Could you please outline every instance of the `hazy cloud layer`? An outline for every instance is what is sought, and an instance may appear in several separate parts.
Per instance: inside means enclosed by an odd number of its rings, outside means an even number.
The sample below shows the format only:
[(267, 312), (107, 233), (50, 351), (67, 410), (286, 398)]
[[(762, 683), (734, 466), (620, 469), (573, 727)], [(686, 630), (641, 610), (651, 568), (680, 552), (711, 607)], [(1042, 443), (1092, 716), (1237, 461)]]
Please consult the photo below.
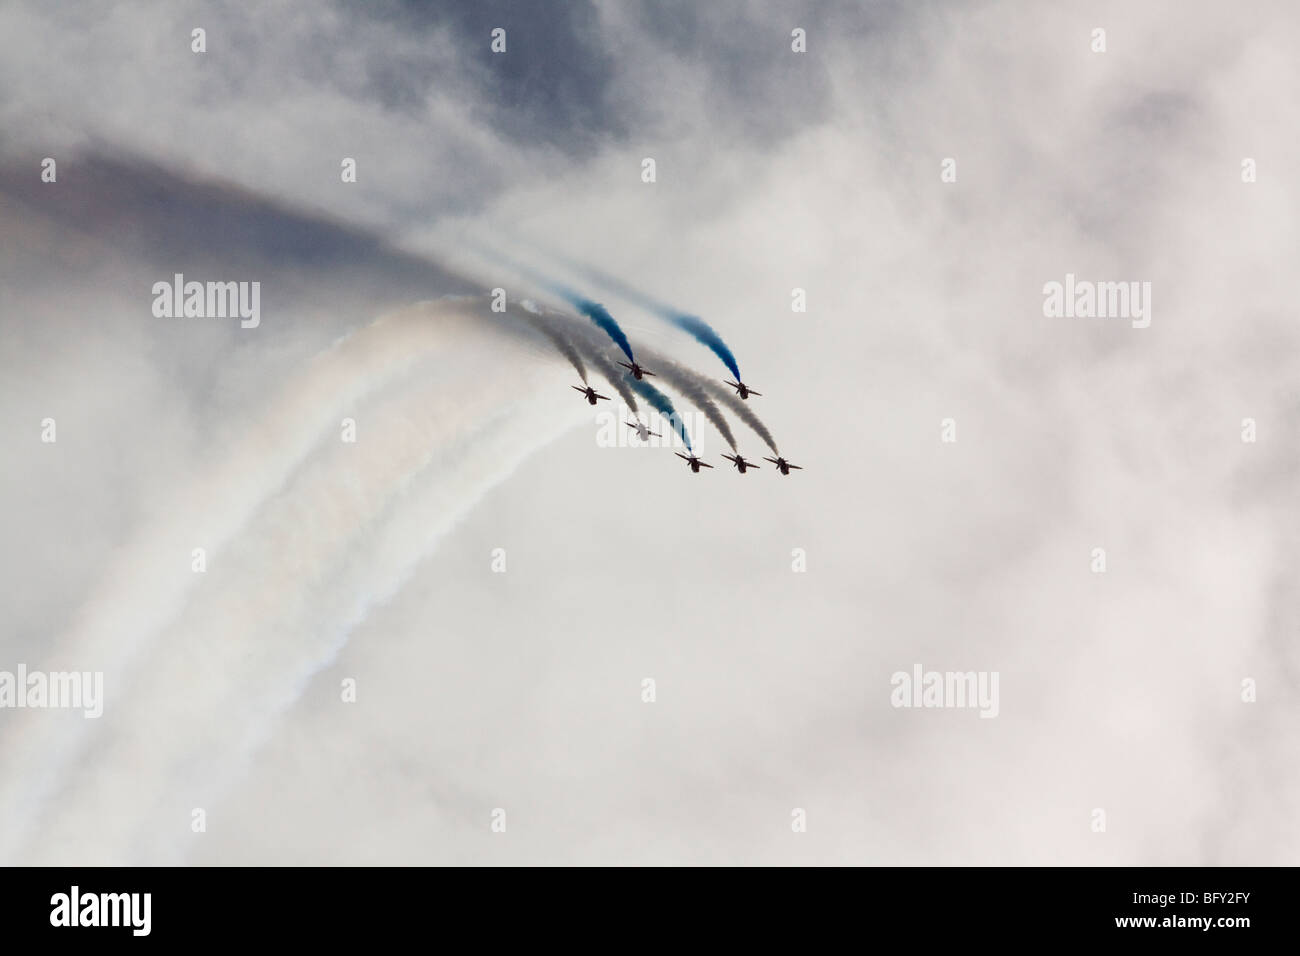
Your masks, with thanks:
[[(0, 709), (1, 818), (5, 862), (1295, 863), (1296, 618), (1298, 353), (1291, 257), (1297, 244), (1297, 14), (1292, 4), (814, 4), (647, 3), (536, 5), (3, 5), (0, 39), (0, 447), (5, 448), (0, 664), (109, 670), (104, 718)], [(665, 449), (599, 444), (603, 420), (570, 389), (575, 373), (545, 336), (483, 307), (489, 288), (548, 302), (545, 292), (470, 253), (463, 238), (476, 235), (588, 292), (556, 259), (588, 263), (717, 327), (760, 397), (753, 404), (802, 473), (690, 472)], [(263, 323), (155, 318), (149, 288), (174, 274), (262, 283)], [(999, 716), (891, 707), (890, 675), (914, 667), (1000, 673)], [(1043, 287), (1066, 279), (1151, 282), (1151, 322), (1045, 316)], [(613, 296), (605, 301), (636, 345), (718, 378), (718, 360), (685, 334)], [(707, 424), (691, 438), (715, 465), (725, 444)], [(488, 31), (506, 27), (509, 52), (493, 57)], [(192, 573), (190, 550), (207, 543), (209, 572)], [(208, 53), (189, 52), (193, 27), (207, 28)], [(57, 184), (39, 181), (45, 156), (59, 160)], [(192, 808), (208, 809), (207, 833), (189, 831)], [(793, 28), (807, 29), (808, 53), (789, 51)], [(357, 183), (340, 181), (342, 158), (358, 159)], [(791, 833), (791, 809), (807, 810), (808, 833)], [(489, 831), (494, 807), (508, 811), (508, 833)], [(58, 442), (40, 442), (44, 418), (58, 419)]]

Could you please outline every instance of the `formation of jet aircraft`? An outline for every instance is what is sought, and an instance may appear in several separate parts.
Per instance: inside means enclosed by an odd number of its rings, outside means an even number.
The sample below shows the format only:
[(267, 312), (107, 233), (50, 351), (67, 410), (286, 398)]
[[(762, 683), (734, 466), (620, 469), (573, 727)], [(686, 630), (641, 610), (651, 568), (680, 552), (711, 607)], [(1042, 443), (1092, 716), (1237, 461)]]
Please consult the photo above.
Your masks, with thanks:
[[(723, 454), (723, 458), (731, 462), (739, 473), (743, 475), (750, 469), (761, 468), (756, 463), (748, 461), (738, 453), (733, 456)], [(762, 459), (773, 464), (779, 474), (788, 476), (791, 470), (802, 470), (802, 466), (793, 464), (781, 456)], [(645, 423), (637, 420), (624, 423), (636, 431), (639, 440), (646, 441), (651, 437), (663, 437), (660, 433), (652, 432)], [(629, 375), (637, 380), (656, 375), (633, 361), (617, 363), (628, 370)], [(723, 380), (725, 384), (735, 389), (742, 400), (762, 395), (740, 381)], [(589, 404), (595, 406), (599, 400), (610, 400), (609, 396), (602, 395), (590, 386), (570, 386), (583, 394)], [(686, 462), (691, 472), (698, 474), (702, 468), (714, 468), (697, 456), (674, 453)]]

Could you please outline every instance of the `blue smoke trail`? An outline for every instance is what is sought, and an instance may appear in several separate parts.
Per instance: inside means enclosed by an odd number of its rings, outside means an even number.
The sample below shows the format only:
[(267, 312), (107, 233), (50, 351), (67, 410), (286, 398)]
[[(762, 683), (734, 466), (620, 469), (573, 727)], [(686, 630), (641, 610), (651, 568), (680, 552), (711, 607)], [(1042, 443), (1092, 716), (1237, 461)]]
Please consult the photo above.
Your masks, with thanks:
[(683, 312), (640, 291), (601, 271), (553, 253), (547, 253), (591, 282), (655, 314), (685, 331), (716, 354), (726, 366), (738, 382), (742, 380), (735, 356), (717, 332), (700, 317)]
[(631, 346), (624, 332), (604, 306), (591, 300), (564, 286), (547, 282), (546, 286), (555, 294), (562, 297), (604, 331), (615, 342), (628, 358), (629, 362), (635, 362)]
[(738, 365), (732, 352), (714, 329), (697, 316), (676, 312), (664, 306), (663, 310), (655, 309), (660, 315), (690, 334), (716, 354), (734, 375), (737, 382), (741, 381)]
[(693, 451), (691, 441), (684, 423), (676, 411), (668, 396), (646, 381), (636, 379), (629, 374), (627, 379), (633, 389), (638, 393), (668, 421), (675, 427), (682, 439), (688, 451)]
[(630, 362), (635, 362), (631, 345), (622, 329), (604, 306), (589, 299), (570, 288), (552, 280), (523, 264), (497, 251), (482, 245), (471, 239), (462, 239), (463, 244), (478, 251), (482, 255), (504, 265), (564, 300), (602, 329), (623, 352)]

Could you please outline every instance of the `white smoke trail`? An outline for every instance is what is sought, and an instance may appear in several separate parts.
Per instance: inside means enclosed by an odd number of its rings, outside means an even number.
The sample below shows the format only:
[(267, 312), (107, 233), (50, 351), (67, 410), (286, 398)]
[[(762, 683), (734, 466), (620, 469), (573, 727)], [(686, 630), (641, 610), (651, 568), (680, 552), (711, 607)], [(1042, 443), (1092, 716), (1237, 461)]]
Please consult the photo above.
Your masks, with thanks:
[(583, 383), (588, 385), (588, 377), (581, 356), (571, 340), (550, 321), (544, 313), (531, 311), (525, 308), (510, 309), (510, 314), (539, 330), (570, 363), (578, 373)]
[(606, 341), (602, 338), (598, 338), (574, 317), (548, 310), (544, 313), (544, 317), (556, 331), (567, 328), (566, 337), (600, 373), (618, 393), (623, 402), (634, 414), (639, 411), (635, 395), (627, 383), (625, 373), (606, 352)]
[[(677, 363), (660, 353), (639, 344), (635, 348), (651, 366), (651, 370), (701, 410), (735, 452), (736, 444), (731, 428), (711, 397), (710, 390), (711, 380)], [(618, 369), (607, 356), (608, 346), (598, 340), (574, 317), (555, 314), (552, 321), (568, 324), (571, 339), (584, 342), (591, 351), (592, 364), (602, 363), (612, 371)], [(765, 427), (748, 408), (743, 408), (742, 419), (746, 415), (756, 423), (760, 436), (766, 436), (769, 446), (775, 448)], [(628, 373), (622, 373), (614, 384), (624, 398), (628, 402), (626, 380)], [(632, 410), (636, 412), (636, 405), (628, 401)]]
[[(760, 437), (775, 455), (781, 454), (771, 432), (748, 404), (724, 385), (675, 362), (637, 343), (636, 352), (656, 366), (668, 369), (663, 378), (704, 413), (734, 452), (738, 450), (733, 434), (717, 404), (721, 403)], [(635, 412), (635, 401), (613, 362), (607, 356), (606, 339), (594, 339), (589, 326), (569, 314), (545, 310), (548, 317), (558, 326), (567, 326), (569, 341), (587, 343), (583, 350), (591, 364), (602, 363), (601, 372), (619, 392), (625, 403)], [(712, 342), (716, 341), (729, 357), (730, 352), (717, 333), (696, 317), (688, 316), (662, 304), (650, 302), (647, 297), (609, 277), (583, 266), (589, 278), (595, 278), (658, 316), (675, 315), (696, 321), (699, 326), (681, 326), (721, 356)], [(486, 261), (507, 266), (528, 276), (528, 281), (545, 286), (540, 273), (494, 251), (490, 244), (473, 239), (469, 244)], [(466, 241), (462, 235), (458, 243), (463, 247)], [(700, 326), (708, 332), (701, 338)]]
[(696, 373), (651, 350), (638, 345), (638, 349), (652, 366), (655, 373), (684, 397), (698, 407), (719, 432), (733, 452), (737, 451), (735, 439), (727, 421), (709, 395), (704, 385), (705, 379)]
[[(410, 311), (382, 319), (346, 337), (308, 363), (307, 369), (275, 398), (262, 415), (213, 459), (219, 466), (197, 474), (195, 480), (155, 510), (158, 517), (117, 554), (102, 583), (80, 610), (71, 631), (39, 665), (46, 670), (102, 671), (105, 675), (105, 694), (112, 695), (135, 654), (148, 647), (159, 631), (182, 612), (193, 589), (208, 579), (191, 571), (191, 549), (203, 547), (212, 563), (268, 497), (278, 491), (326, 435), (334, 435), (342, 419), (382, 383), (402, 373), (446, 338), (435, 311)], [(19, 711), (6, 736), (0, 764), (25, 768), (23, 774), (6, 774), (0, 781), (0, 860), (4, 860), (95, 724), (76, 715)]]
[[(85, 736), (60, 725), (62, 749), (29, 766), (43, 785), (25, 790), (27, 813), (8, 815), (10, 848), (21, 834), (41, 833), (19, 856), (25, 862), (105, 863), (172, 861), (184, 857), (191, 807), (211, 808), (264, 740), (278, 715), (298, 699), (313, 673), (330, 662), (371, 608), (392, 596), (449, 527), (529, 453), (580, 420), (583, 409), (550, 390), (542, 401), (529, 396), (518, 357), (499, 356), (500, 376), (482, 377), (482, 335), (503, 329), (479, 303), (460, 303), (411, 310), (366, 329), (359, 376), (347, 389), (360, 434), (356, 445), (344, 445), (331, 432), (339, 406), (327, 404), (324, 423), (299, 403), (308, 434), (327, 437), (313, 445), (299, 438), (295, 452), (303, 462), (282, 487), (225, 532), (201, 582), (172, 597), (181, 607), (154, 651), (139, 658), (134, 674), (120, 674), (104, 718), (91, 724), (96, 746), (63, 775)], [(438, 374), (393, 384), (403, 373), (421, 370), (416, 353), (437, 345)], [(591, 349), (616, 387), (623, 380), (579, 325), (574, 347)], [(145, 642), (145, 636), (126, 634), (118, 645), (96, 648), (122, 658)], [(29, 827), (33, 810), (59, 780), (64, 785), (46, 805), (39, 831)], [(557, 335), (574, 318), (550, 315)], [(302, 382), (290, 395), (321, 391)]]
[[(517, 357), (503, 356), (500, 375), (485, 379), (469, 353), (482, 354), (482, 335), (465, 336), (464, 353), (444, 341), (438, 364), (463, 370), (461, 377), (429, 383), (422, 377), (401, 385), (358, 413), (359, 438), (354, 447), (337, 442), (311, 459), (281, 494), (270, 500), (207, 575), (202, 590), (124, 691), (130, 695), (104, 717), (105, 731), (71, 787), (51, 807), (38, 840), (23, 857), (44, 862), (160, 862), (180, 857), (189, 838), (189, 808), (213, 806), (223, 781), (233, 778), (267, 733), (276, 715), (297, 699), (312, 673), (330, 661), (371, 607), (391, 597), (446, 530), (494, 484), (505, 477), (532, 451), (582, 419), (582, 410), (552, 390), (541, 401), (533, 397)], [(481, 316), (464, 315), (461, 324), (482, 326)]]
[[(770, 432), (748, 405), (721, 385), (706, 377), (641, 344), (637, 344), (636, 350), (652, 367), (652, 371), (702, 411), (734, 452), (737, 448), (733, 432), (715, 401), (721, 401), (764, 440), (774, 454), (780, 454)], [(609, 356), (614, 350), (597, 337), (576, 317), (548, 310), (545, 314), (556, 333), (564, 335), (582, 350), (592, 365), (596, 366), (618, 391), (634, 413), (637, 409), (634, 397), (626, 383), (628, 373), (622, 372)]]
[(711, 396), (723, 404), (763, 439), (774, 455), (780, 455), (779, 450), (771, 433), (746, 402), (741, 399), (726, 386), (702, 376), (696, 376), (698, 380)]

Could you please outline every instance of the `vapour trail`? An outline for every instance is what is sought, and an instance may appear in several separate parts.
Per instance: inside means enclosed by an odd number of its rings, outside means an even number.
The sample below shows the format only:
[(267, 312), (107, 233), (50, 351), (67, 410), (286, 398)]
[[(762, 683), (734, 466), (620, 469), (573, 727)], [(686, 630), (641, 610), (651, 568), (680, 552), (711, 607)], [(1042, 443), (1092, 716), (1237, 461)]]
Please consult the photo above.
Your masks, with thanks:
[[(218, 466), (196, 471), (195, 479), (157, 507), (159, 518), (136, 535), (116, 556), (103, 579), (46, 659), (47, 670), (103, 671), (107, 687), (182, 613), (195, 590), (209, 579), (190, 570), (191, 549), (203, 546), (211, 565), (226, 546), (237, 540), (262, 503), (281, 488), (345, 415), (369, 394), (439, 343), (441, 333), (436, 320), (410, 321), (388, 316), (345, 336), (311, 360), (256, 421), (233, 433), (229, 445), (211, 458)], [(8, 734), (0, 743), (0, 764), (25, 767), (24, 773), (0, 775), (0, 861), (6, 858), (13, 842), (26, 832), (26, 821), (37, 812), (99, 721), (26, 718), (21, 733)]]
[(462, 238), (462, 244), (475, 249), (480, 255), (497, 262), (516, 272), (532, 283), (565, 301), (576, 310), (587, 317), (607, 334), (626, 356), (629, 362), (635, 361), (631, 345), (624, 331), (606, 308), (569, 287), (550, 278), (522, 263), (471, 239)]
[[(420, 558), (435, 546), (437, 537), (535, 447), (579, 420), (578, 410), (556, 396), (521, 387), (515, 363), (505, 364), (503, 381), (484, 381), (467, 359), (440, 363), (451, 374), (431, 383), (414, 397), (402, 390), (388, 408), (364, 415), (366, 454), (356, 456), (354, 447), (316, 436), (307, 461), (250, 517), (248, 528), (232, 539), (155, 652), (126, 674), (132, 689), (96, 724), (97, 744), (77, 766), (91, 786), (66, 787), (41, 808), (54, 824), (25, 849), (40, 861), (113, 863), (175, 859), (185, 851), (172, 829), (157, 826), (179, 798), (186, 806), (209, 806), (268, 736), (277, 716), (297, 701), (314, 673), (331, 661), (369, 610), (400, 590)], [(389, 324), (384, 354), (412, 355), (411, 329), (435, 328), (421, 344), (443, 343), (454, 331), (437, 322), (439, 306), (425, 307), (421, 323)], [(575, 347), (590, 350), (616, 386), (624, 381), (577, 318), (552, 315), (551, 322), (573, 326)], [(493, 317), (483, 303), (442, 303), (473, 327)], [(6, 828), (25, 843), (36, 830), (6, 815)], [(690, 381), (665, 361), (666, 378)], [(128, 780), (117, 768), (136, 765), (139, 772)], [(499, 405), (505, 381), (513, 404)], [(357, 482), (340, 482), (339, 474), (356, 475)], [(141, 792), (159, 794), (152, 802), (141, 800)]]
[(746, 402), (742, 400), (725, 385), (706, 378), (701, 378), (702, 385), (712, 396), (722, 403), (763, 439), (775, 456), (780, 454), (774, 439), (770, 432)]
[(684, 330), (716, 354), (735, 377), (736, 381), (741, 381), (737, 360), (718, 332), (700, 317), (680, 310), (645, 293), (600, 270), (547, 251), (548, 255), (567, 266), (588, 281), (652, 313)]
[(643, 350), (652, 366), (651, 370), (702, 411), (711, 424), (717, 429), (734, 453), (737, 449), (735, 439), (729, 424), (719, 408), (710, 397), (705, 387), (707, 379), (667, 358), (659, 353)]
[[(643, 354), (653, 366), (650, 370), (702, 411), (711, 424), (716, 428), (733, 451), (738, 451), (730, 425), (710, 395), (711, 380), (673, 361), (660, 353), (643, 348)], [(568, 324), (573, 331), (572, 340), (584, 342), (586, 346), (583, 350), (593, 365), (602, 365), (602, 374), (609, 378), (612, 372), (616, 377), (611, 379), (632, 410), (636, 412), (636, 405), (629, 401), (626, 382), (635, 381), (627, 371), (618, 376), (617, 368), (592, 340), (591, 335), (572, 317), (553, 312), (547, 312), (548, 319), (560, 325)], [(769, 434), (759, 421), (759, 435)], [(750, 418), (757, 419), (750, 410), (744, 409)]]
[(657, 354), (654, 359), (654, 372), (700, 409), (719, 432), (733, 452), (737, 450), (736, 441), (729, 424), (719, 409), (702, 386), (701, 378), (689, 370)]
[(589, 299), (562, 285), (551, 285), (551, 291), (565, 299), (576, 309), (589, 318), (615, 342), (631, 362), (635, 361), (630, 343), (621, 328), (604, 306)]
[(412, 374), (400, 388), (386, 388), (381, 404), (360, 409), (365, 451), (322, 437), (312, 458), (256, 514), (248, 527), (209, 570), (206, 582), (152, 654), (141, 662), (96, 728), (100, 736), (79, 764), (81, 785), (66, 789), (47, 805), (41, 827), (25, 830), (26, 854), (42, 862), (167, 862), (185, 854), (187, 830), (156, 825), (182, 805), (211, 807), (269, 735), (277, 717), (298, 700), (313, 675), (331, 661), (372, 608), (395, 595), (445, 532), (533, 451), (582, 421), (580, 410), (542, 387), (539, 375), (509, 361), (490, 379), (468, 360), (483, 351), (482, 328), (497, 336), (501, 327), (482, 323), (483, 310), (461, 310), (455, 330), (444, 318), (443, 332), (461, 338), (438, 353), (440, 367), (449, 354), (464, 371), (459, 378), (437, 379)]
[(633, 377), (628, 380), (632, 388), (640, 394), (677, 430), (688, 450), (693, 450), (689, 434), (684, 422), (676, 411), (669, 397), (645, 380), (638, 380)]
[(587, 374), (581, 357), (571, 341), (555, 327), (543, 319), (541, 315), (532, 312), (525, 308), (521, 308), (512, 313), (527, 322), (548, 338), (559, 352), (570, 362), (578, 373), (583, 383), (588, 384)]
[(580, 326), (570, 317), (548, 310), (543, 310), (540, 314), (541, 319), (558, 331), (567, 325), (571, 334), (567, 336), (570, 342), (609, 383), (618, 393), (620, 397), (634, 414), (639, 411), (635, 395), (627, 383), (630, 377), (601, 351), (601, 347), (593, 342), (586, 329)]
[[(771, 432), (750, 407), (724, 385), (676, 363), (659, 353), (643, 348), (643, 356), (649, 356), (655, 372), (701, 410), (723, 437), (734, 452), (738, 451), (733, 432), (717, 404), (722, 403), (761, 438), (773, 453), (779, 455), (779, 451)], [(588, 347), (582, 350), (592, 364), (596, 365), (634, 412), (638, 409), (626, 382), (633, 381), (629, 373), (620, 374), (618, 368), (591, 341), (585, 330), (576, 331), (570, 338), (574, 343), (585, 342)], [(562, 324), (573, 322), (572, 318), (550, 310), (542, 310), (558, 334)], [(535, 281), (546, 283), (550, 281), (528, 270)]]
[[(675, 378), (670, 383), (701, 409), (723, 436), (733, 451), (737, 450), (733, 434), (714, 401), (722, 402), (760, 437), (774, 453), (780, 455), (771, 433), (749, 406), (722, 385), (688, 370), (656, 354), (654, 361), (656, 368), (663, 367)], [(597, 270), (575, 263), (570, 263), (574, 269), (590, 274), (593, 281), (612, 289), (629, 299), (673, 322), (693, 335), (717, 354), (740, 381), (740, 373), (734, 356), (715, 331), (700, 319), (681, 312)], [(473, 243), (483, 255), (500, 261), (573, 304), (582, 311), (576, 303), (594, 304), (580, 294), (501, 254)], [(631, 361), (632, 354), (630, 345), (623, 349)], [(603, 315), (610, 315), (602, 306), (600, 310)]]

